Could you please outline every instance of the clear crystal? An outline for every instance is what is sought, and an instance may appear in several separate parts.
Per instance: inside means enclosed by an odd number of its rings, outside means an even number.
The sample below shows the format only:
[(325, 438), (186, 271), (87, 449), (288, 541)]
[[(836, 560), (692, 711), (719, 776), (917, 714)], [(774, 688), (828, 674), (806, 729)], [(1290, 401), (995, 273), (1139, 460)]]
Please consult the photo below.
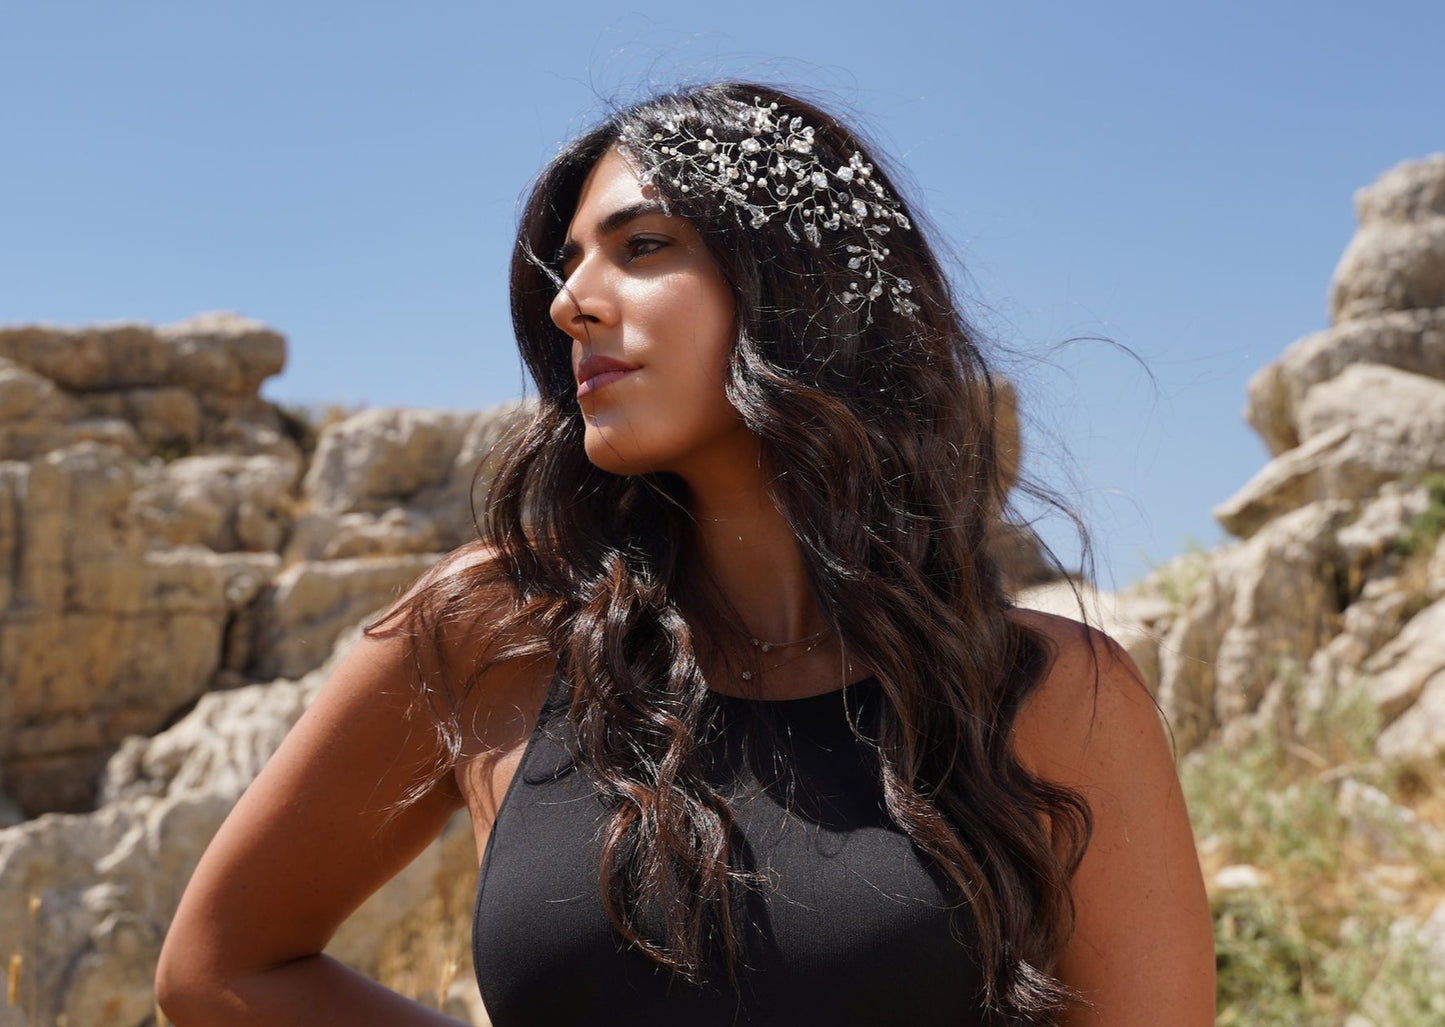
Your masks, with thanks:
[[(778, 105), (755, 98), (753, 103), (737, 102), (734, 130), (743, 136), (735, 142), (719, 138), (713, 129), (691, 130), (683, 119), (666, 119), (662, 132), (626, 133), (622, 145), (652, 167), (638, 169), (642, 182), (670, 180), (676, 193), (718, 194), (719, 210), (733, 209), (755, 229), (777, 220), (792, 239), (821, 248), (823, 231), (843, 232), (844, 253), (819, 254), (824, 266), (843, 265), (863, 281), (833, 295), (872, 322), (872, 302), (888, 290), (893, 311), (910, 317), (919, 306), (904, 297), (914, 290), (911, 283), (881, 270), (889, 254), (880, 239), (892, 228), (911, 229), (907, 215), (858, 150), (851, 153), (846, 163), (829, 168), (815, 155), (816, 131), (799, 116), (779, 114)], [(664, 159), (649, 162), (644, 150)]]

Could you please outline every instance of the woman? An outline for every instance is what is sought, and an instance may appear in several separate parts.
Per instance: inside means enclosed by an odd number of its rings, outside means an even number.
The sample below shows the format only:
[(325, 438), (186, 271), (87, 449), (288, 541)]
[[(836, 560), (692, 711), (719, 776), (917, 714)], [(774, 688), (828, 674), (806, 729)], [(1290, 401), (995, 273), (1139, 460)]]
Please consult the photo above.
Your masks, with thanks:
[(938, 264), (893, 184), (851, 132), (821, 110), (765, 86), (725, 83), (658, 98), (621, 113), (568, 147), (543, 173), (524, 212), (512, 274), (513, 320), (540, 402), (488, 496), (482, 541), (447, 560), (371, 628), (222, 827), (191, 881), (162, 955), (157, 992), (175, 1024), (448, 1024), (319, 954), (343, 918), (430, 842), (458, 806), (470, 811), (482, 860), (474, 941), (478, 978), (495, 1024), (630, 1023), (1212, 1024), (1214, 960), (1207, 904), (1168, 745), (1139, 676), (1115, 644), (1073, 622), (1011, 608), (988, 544), (1003, 505), (990, 376)]

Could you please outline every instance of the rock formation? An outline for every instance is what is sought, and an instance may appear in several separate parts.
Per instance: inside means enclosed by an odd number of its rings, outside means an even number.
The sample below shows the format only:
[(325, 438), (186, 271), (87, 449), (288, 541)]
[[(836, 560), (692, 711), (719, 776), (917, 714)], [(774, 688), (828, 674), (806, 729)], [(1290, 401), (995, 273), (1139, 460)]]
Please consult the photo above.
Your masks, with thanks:
[(34, 327), (0, 330), (0, 776), (10, 815), (86, 809), (93, 801), (100, 769), (125, 737), (155, 733), (209, 690), (252, 680), (301, 676), (322, 662), (338, 634), (378, 607), (438, 556), (469, 536), (472, 473), (509, 423), (508, 411), (483, 415), (370, 410), (323, 430), (308, 468), (306, 427), (260, 398), (257, 390), (285, 361), (284, 339), (260, 324), (230, 315), (209, 315), (155, 330), (138, 324), (75, 330)]
[[(1242, 540), (1212, 553), (1182, 557), (1124, 594), (1096, 598), (1107, 622), (1111, 617), (1153, 685), (1179, 744), (1188, 749), (1221, 728), (1238, 733), (1264, 717), (1307, 716), (1344, 688), (1368, 688), (1385, 726), (1378, 743), (1381, 756), (1391, 759), (1433, 757), (1445, 751), (1445, 154), (1400, 165), (1355, 196), (1359, 228), (1340, 261), (1330, 287), (1330, 328), (1299, 340), (1250, 380), (1245, 415), (1274, 458), (1214, 513), (1223, 526)], [(1067, 605), (1055, 591), (1033, 594), (1028, 601), (1059, 608)]]
[[(21, 1009), (35, 1001), (36, 1023), (48, 1023), (138, 1025), (153, 1023), (152, 983), (159, 946), (192, 868), (224, 817), (323, 682), (326, 665), (302, 678), (208, 693), (174, 726), (152, 738), (130, 737), (108, 763), (99, 810), (88, 814), (49, 814), (0, 832), (0, 952), (23, 954)], [(435, 966), (454, 965), (457, 981), (468, 983), (445, 1006), (462, 1019), (479, 1017), (475, 985), (470, 983), (467, 927), (475, 869), (475, 844), (463, 813), (428, 851), (368, 901), (341, 929), (328, 951), (351, 966), (385, 979), (392, 970), (387, 958), (399, 944), (413, 944), (432, 955)], [(336, 648), (338, 653), (355, 635), (348, 635)]]
[[(220, 313), (157, 329), (134, 324), (73, 330), (34, 326), (0, 330), (0, 951), (21, 956), (19, 1007), (0, 1011), (0, 1024), (31, 1008), (38, 1023), (144, 1024), (154, 1015), (150, 993), (156, 951), (193, 864), (225, 814), (319, 686), (322, 666), (340, 638), (385, 604), (444, 552), (472, 537), (471, 490), (483, 485), (519, 407), (464, 414), (369, 409), (315, 431), (258, 396), (262, 381), (283, 368), (285, 340), (260, 324)], [(392, 976), (398, 946), (428, 944), (465, 978), (464, 938), (437, 935), (441, 925), (465, 924), (476, 855), (469, 828), (460, 821), (411, 869), (367, 904), (337, 938), (332, 951), (367, 972)], [(462, 1018), (478, 1016), (462, 997), (448, 1007)]]

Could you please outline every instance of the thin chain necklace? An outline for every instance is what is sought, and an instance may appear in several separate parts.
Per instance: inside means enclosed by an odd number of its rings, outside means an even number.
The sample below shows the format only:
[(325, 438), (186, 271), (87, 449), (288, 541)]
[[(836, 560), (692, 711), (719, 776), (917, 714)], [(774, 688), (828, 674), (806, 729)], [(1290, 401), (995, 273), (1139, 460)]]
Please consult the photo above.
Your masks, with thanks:
[(829, 628), (825, 627), (816, 632), (797, 639), (786, 641), (762, 641), (755, 637), (749, 639), (750, 645), (765, 654), (775, 649), (787, 648), (821, 640), (828, 632)]
[[(770, 672), (775, 673), (784, 667), (806, 656), (820, 646), (830, 632), (827, 627), (810, 635), (794, 640), (779, 642), (765, 642), (755, 638), (749, 639), (751, 645), (762, 655), (777, 649), (790, 648), (796, 646), (805, 646), (802, 650), (792, 655), (787, 659), (771, 668)], [(751, 682), (756, 675), (751, 669), (742, 669), (739, 676), (744, 682)]]

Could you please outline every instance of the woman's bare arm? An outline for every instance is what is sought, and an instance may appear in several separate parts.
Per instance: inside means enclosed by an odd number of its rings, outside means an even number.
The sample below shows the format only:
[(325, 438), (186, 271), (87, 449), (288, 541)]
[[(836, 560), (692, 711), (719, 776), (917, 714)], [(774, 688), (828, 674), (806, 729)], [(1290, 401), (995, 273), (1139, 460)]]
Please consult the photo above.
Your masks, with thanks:
[(1072, 885), (1076, 916), (1075, 933), (1057, 968), (1058, 977), (1088, 1000), (1063, 1018), (1067, 1027), (1207, 1027), (1215, 1022), (1215, 964), (1210, 913), (1194, 842), (1168, 741), (1155, 706), (1130, 658), (1111, 639), (1064, 619), (1020, 611), (1020, 619), (1049, 637), (1059, 652), (1047, 678), (1019, 716), (1015, 747), (1024, 765), (1041, 776), (1079, 791), (1092, 807), (1093, 837)]
[(364, 638), (350, 653), (229, 816), (201, 860), (185, 892), (162, 951), (157, 976), (157, 1001), (176, 1027), (323, 1025), (454, 1025), (458, 1022), (392, 993), (320, 953), (339, 925), (368, 895), (407, 864), (433, 840), (463, 801), (450, 774), (412, 805), (395, 805), (432, 765), (437, 754), (434, 734), (424, 718), (406, 717), (410, 699), (407, 659), (401, 640)]

